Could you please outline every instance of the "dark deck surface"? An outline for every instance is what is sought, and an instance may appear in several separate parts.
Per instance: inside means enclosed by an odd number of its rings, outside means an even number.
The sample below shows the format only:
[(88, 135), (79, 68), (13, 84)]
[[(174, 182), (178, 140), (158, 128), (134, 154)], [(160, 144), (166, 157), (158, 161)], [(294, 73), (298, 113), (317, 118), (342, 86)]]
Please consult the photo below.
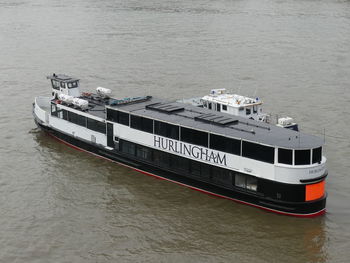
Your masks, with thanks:
[(152, 98), (138, 102), (128, 103), (117, 105), (109, 105), (116, 99), (107, 99), (103, 100), (92, 94), (89, 96), (81, 96), (81, 98), (89, 101), (89, 109), (85, 112), (97, 117), (106, 119), (106, 108), (115, 109), (133, 114), (150, 118), (207, 132), (223, 135), (234, 138), (241, 139), (263, 144), (292, 149), (308, 149), (320, 147), (324, 144), (323, 139), (315, 136), (287, 129), (237, 116), (233, 116), (226, 113), (216, 112), (206, 109), (178, 102), (171, 102), (156, 98)]
[[(241, 117), (229, 115), (228, 113), (215, 112), (211, 110), (177, 102), (171, 102), (155, 98), (150, 99), (150, 100), (138, 103), (112, 106), (107, 107), (116, 109), (138, 115), (178, 125), (184, 126), (227, 136), (280, 147), (299, 149), (307, 149), (314, 148), (324, 145), (323, 139), (315, 136), (302, 133), (260, 122)], [(223, 126), (222, 123), (228, 123)]]

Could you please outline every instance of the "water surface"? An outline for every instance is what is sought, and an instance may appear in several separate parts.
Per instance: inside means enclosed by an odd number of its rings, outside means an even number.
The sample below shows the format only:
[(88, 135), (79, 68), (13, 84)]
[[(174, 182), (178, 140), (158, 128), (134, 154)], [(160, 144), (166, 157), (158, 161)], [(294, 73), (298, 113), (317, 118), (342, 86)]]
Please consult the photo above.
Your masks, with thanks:
[[(214, 0), (132, 1), (2, 0), (0, 4), (0, 131), (0, 262), (281, 262), (347, 262), (349, 257), (350, 237), (350, 180), (348, 175), (350, 151), (350, 92), (350, 2), (345, 0), (303, 1), (269, 0)], [(312, 219), (300, 219), (276, 215), (229, 201), (215, 198), (165, 181), (155, 179), (67, 147), (41, 132), (34, 125), (30, 109), (34, 96), (50, 94), (50, 90), (45, 76), (54, 72), (71, 74), (82, 79), (83, 90), (90, 91), (99, 86), (111, 88), (117, 97), (151, 94), (162, 98), (175, 99), (207, 94), (211, 88), (224, 88), (244, 95), (258, 96), (264, 100), (266, 111), (294, 117), (304, 131), (323, 136), (325, 130), (329, 175), (327, 182), (328, 196), (327, 212), (325, 216)]]

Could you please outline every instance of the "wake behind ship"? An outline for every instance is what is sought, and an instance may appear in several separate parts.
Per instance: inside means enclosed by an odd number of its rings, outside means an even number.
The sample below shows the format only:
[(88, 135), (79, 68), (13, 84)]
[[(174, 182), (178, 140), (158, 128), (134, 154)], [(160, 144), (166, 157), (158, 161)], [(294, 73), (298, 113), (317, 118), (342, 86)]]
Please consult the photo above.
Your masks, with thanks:
[(161, 178), (204, 192), (277, 213), (305, 217), (317, 216), (324, 213), (326, 203), (325, 180), (327, 175), (326, 166), (326, 159), (322, 154), (323, 140), (317, 137), (261, 122), (176, 102), (170, 102), (150, 96), (118, 100), (110, 97), (110, 90), (97, 87), (97, 93), (80, 93), (79, 80), (65, 75), (49, 75), (52, 87), (52, 97), (36, 97), (33, 106), (34, 119), (38, 126), (54, 137), (69, 145), (127, 166), (143, 173)]

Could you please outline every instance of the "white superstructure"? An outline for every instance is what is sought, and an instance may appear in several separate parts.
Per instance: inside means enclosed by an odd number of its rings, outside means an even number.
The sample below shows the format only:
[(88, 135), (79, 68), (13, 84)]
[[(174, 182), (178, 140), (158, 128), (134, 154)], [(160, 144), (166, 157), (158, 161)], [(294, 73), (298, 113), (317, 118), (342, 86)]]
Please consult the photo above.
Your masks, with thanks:
[[(264, 103), (258, 98), (253, 98), (236, 94), (227, 93), (226, 89), (212, 89), (209, 95), (204, 96), (199, 98), (194, 98), (182, 100), (181, 102), (188, 103), (199, 107), (203, 107), (213, 111), (221, 112), (253, 120), (267, 123), (272, 124), (272, 119), (270, 114), (264, 113), (262, 105)], [(278, 118), (275, 124), (280, 127), (298, 130), (298, 126), (291, 117), (284, 117), (282, 118)]]

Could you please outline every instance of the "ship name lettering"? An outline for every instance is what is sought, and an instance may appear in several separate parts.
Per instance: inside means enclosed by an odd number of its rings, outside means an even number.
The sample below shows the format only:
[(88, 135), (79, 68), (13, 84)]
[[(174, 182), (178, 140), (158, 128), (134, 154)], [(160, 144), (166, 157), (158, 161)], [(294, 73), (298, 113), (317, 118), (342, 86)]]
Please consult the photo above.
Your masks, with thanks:
[(196, 159), (223, 165), (227, 167), (226, 155), (209, 149), (198, 146), (195, 146), (174, 140), (158, 136), (154, 136), (154, 147), (186, 156)]

